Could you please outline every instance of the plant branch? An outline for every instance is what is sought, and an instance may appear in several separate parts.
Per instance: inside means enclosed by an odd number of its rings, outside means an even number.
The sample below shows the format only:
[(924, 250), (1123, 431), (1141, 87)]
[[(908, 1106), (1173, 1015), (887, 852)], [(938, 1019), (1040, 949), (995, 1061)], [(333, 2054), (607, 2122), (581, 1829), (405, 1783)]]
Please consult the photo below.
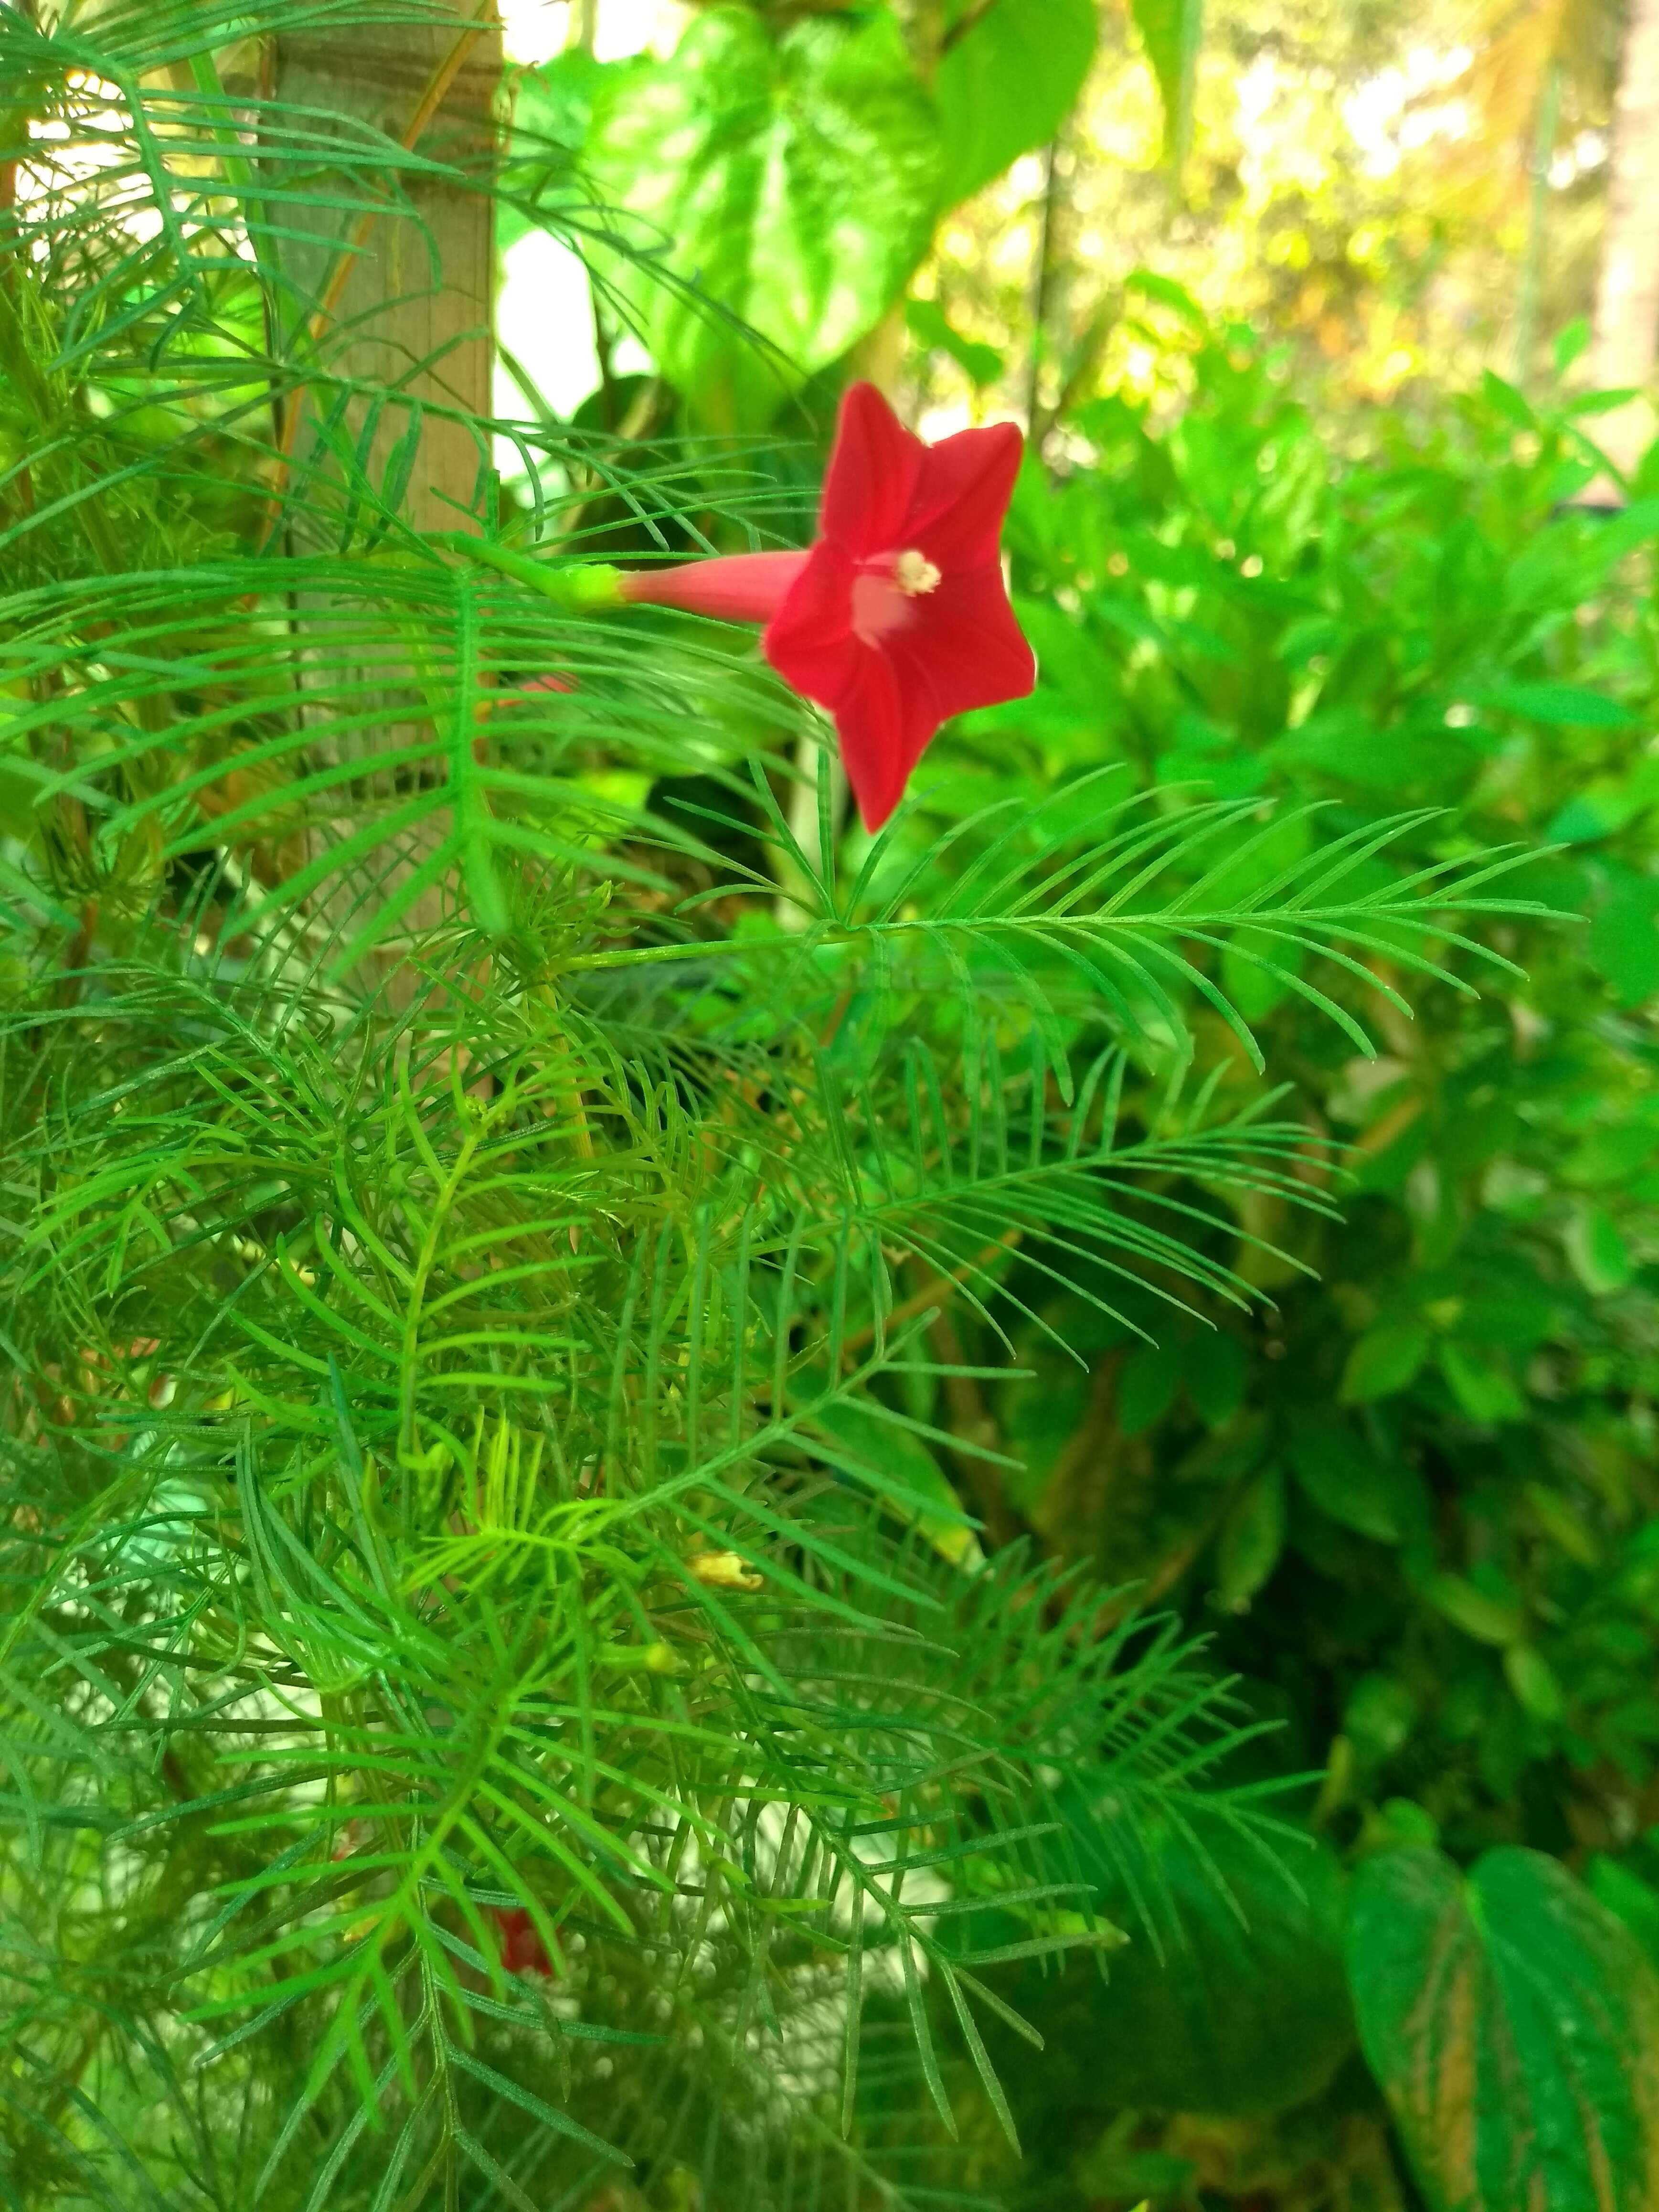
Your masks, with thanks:
[[(947, 1299), (973, 1276), (981, 1272), (1000, 1253), (1017, 1249), (1025, 1233), (1019, 1225), (1012, 1225), (997, 1238), (949, 1273), (935, 1276), (891, 1310), (885, 1317), (885, 1328), (900, 1326)], [(843, 1341), (842, 1364), (848, 1372), (856, 1363), (856, 1355), (874, 1340), (876, 1331), (872, 1323), (848, 1335)]]

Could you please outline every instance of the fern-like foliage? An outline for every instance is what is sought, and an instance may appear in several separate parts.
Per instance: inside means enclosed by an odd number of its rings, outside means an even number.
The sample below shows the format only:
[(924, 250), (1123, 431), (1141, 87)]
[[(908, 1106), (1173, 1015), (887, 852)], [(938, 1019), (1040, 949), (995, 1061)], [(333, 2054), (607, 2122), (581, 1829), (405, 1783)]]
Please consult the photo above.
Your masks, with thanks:
[[(600, 497), (652, 544), (785, 526), (765, 470), (690, 446), (652, 459), (543, 422), (497, 424), (367, 383), (291, 239), (333, 223), (343, 253), (425, 185), (505, 198), (576, 241), (606, 227), (558, 148), (526, 182), (273, 98), (260, 56), (292, 29), (456, 20), (431, 10), (170, 1), (0, 15), (0, 889), (8, 945), (0, 1026), (5, 1173), (0, 1783), (0, 2189), (15, 2207), (809, 2206), (950, 2202), (928, 2135), (870, 2124), (869, 2105), (951, 2117), (935, 2039), (946, 2019), (1012, 2133), (980, 2033), (1003, 1960), (1112, 1944), (1054, 1817), (1060, 1783), (1084, 1776), (1131, 1894), (1158, 1898), (1147, 1814), (1179, 1824), (1196, 1792), (1268, 1848), (1271, 1810), (1215, 1778), (1243, 1730), (1201, 1653), (1083, 1577), (981, 1543), (938, 1454), (971, 1471), (975, 1443), (920, 1417), (918, 1388), (953, 1366), (934, 1323), (951, 1301), (1038, 1317), (1052, 1283), (1244, 1299), (1231, 1206), (1262, 1193), (1322, 1204), (1303, 1125), (1182, 1094), (1186, 1011), (1219, 1008), (1210, 954), (1224, 940), (1349, 1026), (1368, 961), (1431, 971), (1492, 864), (1399, 880), (1372, 836), (1261, 882), (1253, 818), (1225, 805), (1147, 814), (1089, 781), (1018, 821), (985, 816), (917, 860), (902, 823), (846, 875), (824, 775), (816, 849), (798, 842), (785, 799), (796, 711), (720, 632), (566, 616), (411, 524), (406, 494), (430, 435), (512, 436), (535, 466), (532, 509), (504, 520), (483, 465), (473, 526), (579, 560)], [(989, 1895), (1024, 1932), (989, 1956), (951, 1938)], [(865, 1997), (881, 1989), (909, 2023), (860, 2056)]]

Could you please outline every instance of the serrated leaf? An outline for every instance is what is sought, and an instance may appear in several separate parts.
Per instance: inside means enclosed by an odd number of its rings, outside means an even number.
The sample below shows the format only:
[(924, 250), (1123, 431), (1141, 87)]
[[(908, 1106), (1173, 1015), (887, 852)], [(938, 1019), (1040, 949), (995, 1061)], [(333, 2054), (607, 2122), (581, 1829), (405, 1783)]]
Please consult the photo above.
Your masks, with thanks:
[(1364, 1864), (1355, 1880), (1347, 1948), (1362, 2046), (1388, 2100), (1431, 2212), (1607, 2212), (1659, 2203), (1659, 1983), (1629, 1931), (1554, 1861), (1537, 1852), (1509, 1847), (1486, 1853), (1467, 1879), (1437, 1851), (1389, 1850)]

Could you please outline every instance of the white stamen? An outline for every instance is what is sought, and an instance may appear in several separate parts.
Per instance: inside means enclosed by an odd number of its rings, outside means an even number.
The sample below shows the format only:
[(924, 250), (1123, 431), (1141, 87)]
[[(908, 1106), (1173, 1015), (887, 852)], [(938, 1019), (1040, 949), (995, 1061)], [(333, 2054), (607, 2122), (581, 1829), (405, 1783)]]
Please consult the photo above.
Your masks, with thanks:
[(933, 592), (941, 580), (941, 571), (920, 550), (910, 549), (899, 552), (895, 557), (893, 573), (894, 581), (899, 592), (907, 597), (927, 595)]

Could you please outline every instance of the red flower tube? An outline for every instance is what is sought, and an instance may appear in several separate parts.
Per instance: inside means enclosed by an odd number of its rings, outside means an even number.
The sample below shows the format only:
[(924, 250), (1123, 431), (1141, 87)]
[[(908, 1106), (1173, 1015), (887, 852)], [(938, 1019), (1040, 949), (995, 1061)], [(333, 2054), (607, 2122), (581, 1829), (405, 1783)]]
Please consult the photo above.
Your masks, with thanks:
[(732, 620), (764, 621), (764, 654), (787, 683), (833, 715), (848, 778), (866, 826), (877, 830), (896, 807), (912, 769), (942, 721), (956, 714), (1029, 694), (1036, 680), (1035, 659), (1016, 622), (1003, 582), (998, 544), (1018, 465), (1023, 441), (1012, 424), (963, 431), (929, 447), (905, 430), (875, 388), (860, 383), (846, 393), (823, 494), (818, 538), (808, 552), (739, 556), (622, 577), (619, 594), (628, 603), (665, 605)]

